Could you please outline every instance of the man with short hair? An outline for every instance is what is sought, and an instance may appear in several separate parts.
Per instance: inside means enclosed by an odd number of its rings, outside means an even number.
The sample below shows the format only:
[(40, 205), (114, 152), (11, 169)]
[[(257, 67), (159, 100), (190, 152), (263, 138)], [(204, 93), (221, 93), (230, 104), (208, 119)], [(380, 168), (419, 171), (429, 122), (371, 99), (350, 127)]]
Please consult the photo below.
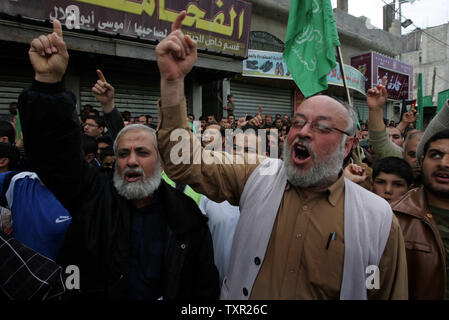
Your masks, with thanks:
[(233, 114), (229, 114), (227, 118), (228, 120), (230, 130), (231, 129), (236, 129), (237, 125), (237, 123), (235, 121), (235, 116)]
[(419, 145), (423, 144), (423, 155), (420, 160), (422, 171), (422, 186), (411, 190), (391, 206), (398, 218), (403, 231), (406, 246), (409, 286), (409, 299), (449, 299), (449, 253), (449, 129), (437, 133), (428, 139), (422, 139)]
[[(202, 152), (187, 124), (183, 81), (197, 60), (197, 43), (182, 33), (181, 26), (187, 12), (182, 10), (173, 24), (171, 34), (159, 43), (156, 49), (157, 61), (161, 76), (160, 125), (158, 132), (159, 149), (166, 174), (177, 183), (188, 184), (196, 191), (216, 202), (228, 200), (231, 205), (240, 205), (240, 217), (233, 241), (228, 274), (223, 283), (221, 299), (305, 299), (407, 299), (407, 281), (404, 246), (400, 227), (387, 201), (345, 179), (342, 175), (343, 160), (351, 149), (356, 126), (349, 110), (335, 100), (325, 96), (317, 96), (306, 100), (296, 109), (294, 122), (284, 147), (284, 161), (255, 156), (256, 163), (250, 164), (250, 154), (232, 156), (222, 152), (211, 152), (212, 163), (194, 162)], [(366, 273), (369, 267), (379, 271), (380, 277), (376, 287), (368, 286)], [(191, 150), (188, 163), (173, 158), (179, 142), (184, 149)], [(171, 141), (171, 132), (184, 128), (190, 139)]]
[(209, 123), (213, 123), (213, 122), (217, 123), (217, 120), (216, 120), (214, 115), (210, 114), (207, 116), (207, 122)]
[(220, 121), (219, 124), (222, 127), (226, 129), (230, 128), (229, 127), (227, 118), (223, 116)]
[(402, 144), (403, 146), (404, 139), (399, 129), (395, 127), (388, 127), (387, 129), (390, 140), (397, 145), (402, 148)]
[[(206, 220), (194, 202), (189, 198), (161, 181), (161, 170), (157, 148), (157, 139), (153, 129), (142, 125), (126, 126), (117, 136), (113, 147), (117, 158), (113, 176), (108, 172), (88, 165), (80, 155), (80, 135), (77, 122), (72, 116), (76, 103), (74, 94), (63, 89), (61, 81), (67, 67), (69, 57), (62, 35), (62, 28), (59, 20), (54, 20), (54, 33), (33, 40), (29, 52), (30, 61), (35, 71), (35, 78), (30, 89), (25, 90), (19, 97), (19, 107), (22, 118), (25, 146), (32, 162), (43, 181), (73, 217), (57, 260), (62, 266), (77, 265), (81, 272), (81, 291), (77, 293), (83, 297), (157, 300), (155, 299), (216, 299), (218, 295), (218, 273), (213, 261), (212, 243)], [(47, 123), (43, 128), (40, 123)], [(44, 54), (50, 50), (51, 54)]]
[(136, 124), (143, 124), (141, 125), (147, 124), (147, 117), (144, 115), (140, 115), (140, 116), (136, 118), (135, 123)]
[(282, 119), (280, 118), (278, 118), (275, 121), (274, 126), (278, 131), (279, 133), (279, 135), (282, 127)]
[(419, 186), (421, 183), (421, 167), (418, 160), (417, 155), (417, 149), (422, 137), (423, 137), (424, 133), (420, 131), (416, 131), (415, 133), (410, 133), (405, 140), (404, 145), (404, 159), (412, 168), (414, 176), (414, 183), (413, 181), (414, 186)]
[(92, 116), (87, 116), (87, 117), (84, 124), (83, 125), (85, 134), (95, 139), (96, 139), (102, 135), (104, 131), (105, 125), (105, 124), (104, 120), (98, 117)]
[(233, 114), (235, 110), (234, 97), (232, 94), (228, 94), (227, 97), (227, 104), (228, 105), (224, 106), (224, 110), (226, 110), (228, 114), (228, 115)]
[(0, 142), (14, 144), (15, 142), (15, 130), (13, 126), (10, 122), (2, 120), (0, 122)]
[(273, 126), (273, 122), (272, 117), (270, 114), (266, 114), (265, 117), (265, 128), (271, 128)]

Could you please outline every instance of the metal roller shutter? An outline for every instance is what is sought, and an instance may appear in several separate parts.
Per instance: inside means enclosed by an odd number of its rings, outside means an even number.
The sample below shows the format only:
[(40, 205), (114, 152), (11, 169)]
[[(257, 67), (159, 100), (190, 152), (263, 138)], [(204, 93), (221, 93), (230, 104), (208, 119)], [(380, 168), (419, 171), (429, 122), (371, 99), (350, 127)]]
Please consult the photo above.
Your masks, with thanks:
[(366, 102), (367, 101), (354, 99), (353, 103), (355, 111), (358, 112), (359, 120), (362, 124), (362, 122), (367, 122), (369, 117), (369, 110)]
[[(157, 101), (160, 97), (159, 78), (150, 79), (147, 77), (137, 75), (112, 73), (107, 71), (103, 71), (106, 76), (108, 81), (115, 87), (115, 105), (121, 113), (126, 110), (130, 112), (133, 118), (143, 114), (153, 116), (154, 123), (157, 123)], [(91, 75), (81, 77), (80, 94), (81, 105), (90, 104), (94, 106), (97, 110), (101, 111), (100, 105), (95, 98), (91, 89), (98, 79)]]
[(235, 111), (236, 118), (244, 116), (246, 114), (254, 116), (258, 113), (258, 106), (261, 105), (262, 107), (263, 114), (270, 114), (274, 117), (277, 113), (284, 115), (285, 113), (292, 114), (292, 91), (288, 89), (282, 89), (251, 84), (241, 83), (235, 81), (231, 81), (231, 93), (234, 97)]
[(28, 70), (20, 68), (16, 65), (10, 65), (9, 67), (5, 65), (0, 65), (1, 70), (0, 75), (0, 114), (9, 114), (9, 104), (12, 102), (17, 102), (20, 94), (24, 89), (30, 86), (33, 78), (33, 74)]

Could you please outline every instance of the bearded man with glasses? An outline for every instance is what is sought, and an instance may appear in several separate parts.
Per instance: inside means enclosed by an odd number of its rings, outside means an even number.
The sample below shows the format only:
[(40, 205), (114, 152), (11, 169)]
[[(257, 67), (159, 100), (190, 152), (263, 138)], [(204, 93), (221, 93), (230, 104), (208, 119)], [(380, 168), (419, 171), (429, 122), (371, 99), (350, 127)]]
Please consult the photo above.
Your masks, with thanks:
[[(211, 152), (212, 161), (196, 161), (203, 150), (189, 129), (184, 92), (184, 80), (195, 64), (197, 57), (197, 43), (181, 31), (181, 23), (187, 14), (183, 10), (173, 24), (171, 34), (157, 45), (156, 54), (161, 77), (160, 124), (157, 137), (162, 161), (167, 175), (177, 183), (188, 184), (197, 192), (216, 202), (228, 201), (232, 205), (239, 205), (241, 214), (233, 239), (228, 273), (223, 281), (221, 299), (407, 299), (407, 271), (404, 244), (399, 225), (387, 201), (345, 179), (342, 173), (343, 160), (351, 150), (356, 129), (353, 113), (336, 100), (326, 96), (317, 96), (307, 99), (296, 109), (294, 123), (284, 144), (284, 160), (266, 158), (260, 154), (255, 164), (253, 155), (248, 153), (232, 155), (221, 152)], [(182, 141), (170, 141), (171, 134), (178, 129), (184, 129), (189, 138)], [(173, 157), (179, 155), (180, 145), (185, 150), (193, 150), (179, 161)], [(261, 110), (251, 124), (256, 126), (262, 121)]]

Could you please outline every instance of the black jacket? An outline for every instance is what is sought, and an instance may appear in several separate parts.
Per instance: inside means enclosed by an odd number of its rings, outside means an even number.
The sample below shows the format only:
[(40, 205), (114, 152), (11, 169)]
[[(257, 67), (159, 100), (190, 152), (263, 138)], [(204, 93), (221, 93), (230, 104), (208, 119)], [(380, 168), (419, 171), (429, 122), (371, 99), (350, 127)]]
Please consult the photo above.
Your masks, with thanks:
[[(133, 204), (118, 194), (113, 185), (111, 172), (89, 166), (80, 153), (80, 132), (75, 110), (76, 100), (74, 95), (63, 88), (62, 84), (45, 84), (34, 81), (31, 88), (24, 90), (19, 98), (19, 104), (25, 149), (31, 165), (41, 179), (71, 214), (72, 221), (57, 260), (63, 266), (74, 264), (80, 268), (81, 288), (80, 294), (84, 297), (101, 298), (126, 298), (128, 259), (130, 243), (130, 230)], [(206, 220), (192, 199), (172, 188), (162, 181), (159, 189), (159, 194), (163, 202), (168, 226), (164, 260), (163, 285), (163, 299), (217, 299), (219, 295), (218, 273), (213, 261), (213, 249), (211, 237)]]

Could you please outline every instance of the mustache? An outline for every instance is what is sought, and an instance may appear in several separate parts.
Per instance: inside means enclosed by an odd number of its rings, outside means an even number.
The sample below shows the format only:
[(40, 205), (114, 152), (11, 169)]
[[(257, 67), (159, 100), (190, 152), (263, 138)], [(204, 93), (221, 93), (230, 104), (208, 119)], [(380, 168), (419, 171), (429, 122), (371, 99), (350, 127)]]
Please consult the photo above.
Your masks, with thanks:
[(122, 173), (122, 177), (124, 177), (128, 174), (138, 174), (142, 175), (145, 180), (146, 176), (144, 170), (141, 168), (126, 168)]
[(315, 151), (308, 141), (299, 137), (296, 137), (292, 142), (290, 145), (288, 145), (290, 152), (295, 152), (295, 150), (293, 150), (294, 145), (298, 143), (300, 143), (305, 147), (306, 147), (313, 159), (316, 159), (316, 153)]

